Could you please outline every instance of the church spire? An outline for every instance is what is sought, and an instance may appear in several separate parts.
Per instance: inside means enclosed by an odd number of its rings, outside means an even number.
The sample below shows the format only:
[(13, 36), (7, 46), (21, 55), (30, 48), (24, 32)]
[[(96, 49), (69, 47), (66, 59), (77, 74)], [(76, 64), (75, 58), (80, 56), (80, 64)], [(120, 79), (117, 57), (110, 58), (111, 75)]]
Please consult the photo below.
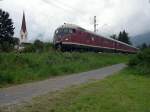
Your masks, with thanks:
[(23, 11), (23, 16), (21, 29), (24, 33), (27, 31), (26, 26), (25, 13)]
[(21, 31), (20, 30), (21, 41), (19, 42), (23, 43), (27, 41), (27, 29), (26, 24), (25, 13), (23, 11), (23, 16), (22, 20)]

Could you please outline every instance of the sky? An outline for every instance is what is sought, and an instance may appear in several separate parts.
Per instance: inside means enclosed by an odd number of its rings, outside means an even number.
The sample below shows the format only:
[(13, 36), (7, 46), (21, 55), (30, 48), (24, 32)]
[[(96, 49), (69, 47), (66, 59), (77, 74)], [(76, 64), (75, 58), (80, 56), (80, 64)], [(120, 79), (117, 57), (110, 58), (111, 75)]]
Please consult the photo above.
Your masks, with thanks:
[(28, 41), (33, 41), (37, 39), (39, 39), (46, 42), (52, 41), (54, 32), (56, 28), (65, 23), (75, 24), (80, 26), (88, 30), (89, 30), (93, 31), (94, 27), (93, 26), (93, 19), (95, 15), (97, 18), (97, 25), (98, 23), (97, 29), (97, 33), (105, 36), (109, 36), (113, 34), (118, 34), (120, 31), (125, 30), (128, 32), (131, 37), (148, 32), (150, 32), (150, 1), (148, 0), (0, 0), (0, 8), (8, 12), (9, 12), (10, 16), (13, 20), (15, 29), (15, 37), (20, 37), (20, 31), (23, 13), (23, 10), (25, 13), (27, 26), (28, 36)]

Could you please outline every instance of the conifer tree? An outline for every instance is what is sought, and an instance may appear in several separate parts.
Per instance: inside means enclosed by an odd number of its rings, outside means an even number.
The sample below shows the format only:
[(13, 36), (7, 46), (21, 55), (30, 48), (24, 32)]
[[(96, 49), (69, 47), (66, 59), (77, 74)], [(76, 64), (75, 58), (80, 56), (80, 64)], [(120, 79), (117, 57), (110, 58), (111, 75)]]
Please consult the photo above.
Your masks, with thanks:
[(124, 31), (119, 33), (118, 40), (125, 43), (130, 44), (131, 44), (131, 42), (127, 32), (124, 30)]

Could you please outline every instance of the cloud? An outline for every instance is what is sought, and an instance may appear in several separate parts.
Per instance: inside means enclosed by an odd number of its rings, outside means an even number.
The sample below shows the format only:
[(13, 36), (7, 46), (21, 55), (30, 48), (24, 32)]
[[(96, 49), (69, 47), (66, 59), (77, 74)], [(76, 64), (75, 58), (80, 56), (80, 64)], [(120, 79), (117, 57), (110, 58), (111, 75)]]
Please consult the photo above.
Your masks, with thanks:
[(38, 38), (44, 41), (52, 41), (53, 33), (56, 28), (64, 23), (71, 23), (79, 25), (89, 30), (93, 30), (93, 26), (92, 22), (93, 16), (97, 15), (97, 20), (99, 33), (107, 36), (125, 29), (128, 31), (131, 36), (139, 34), (150, 31), (150, 21), (149, 23), (150, 17), (149, 11), (150, 9), (150, 5), (147, 0), (86, 0), (86, 2), (82, 0), (64, 0), (66, 1), (58, 0), (6, 0), (2, 0), (4, 1), (0, 1), (0, 7), (4, 10), (9, 11), (10, 15), (14, 22), (15, 28), (15, 36), (19, 37), (19, 35), (21, 24), (23, 10), (25, 11), (27, 24), (28, 34), (29, 40), (32, 41)]

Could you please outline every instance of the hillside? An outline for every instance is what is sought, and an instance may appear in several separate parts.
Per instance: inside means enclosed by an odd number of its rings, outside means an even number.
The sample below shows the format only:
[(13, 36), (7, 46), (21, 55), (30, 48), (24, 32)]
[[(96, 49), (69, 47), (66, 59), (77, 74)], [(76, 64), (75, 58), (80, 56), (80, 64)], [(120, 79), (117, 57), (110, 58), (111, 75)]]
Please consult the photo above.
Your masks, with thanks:
[(133, 45), (137, 46), (143, 44), (143, 43), (147, 43), (149, 46), (150, 42), (150, 32), (142, 34), (141, 34), (131, 38), (131, 40), (133, 44)]

